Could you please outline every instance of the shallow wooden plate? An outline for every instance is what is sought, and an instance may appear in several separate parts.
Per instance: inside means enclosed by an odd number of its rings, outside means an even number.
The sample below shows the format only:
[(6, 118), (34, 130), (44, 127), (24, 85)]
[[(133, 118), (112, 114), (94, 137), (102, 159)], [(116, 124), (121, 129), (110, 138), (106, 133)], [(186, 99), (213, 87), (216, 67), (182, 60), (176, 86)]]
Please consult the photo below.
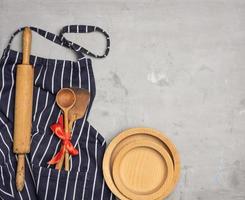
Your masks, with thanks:
[(146, 140), (139, 140), (139, 141), (128, 144), (122, 148), (122, 149), (117, 155), (113, 164), (113, 177), (115, 184), (121, 193), (130, 199), (136, 200), (154, 200), (163, 196), (166, 190), (172, 182), (173, 176), (173, 163), (168, 152), (160, 145), (150, 141)]
[(169, 153), (172, 159), (174, 167), (174, 171), (173, 180), (171, 185), (166, 191), (163, 197), (156, 200), (161, 200), (169, 195), (174, 188), (177, 183), (179, 179), (180, 173), (180, 160), (179, 155), (175, 146), (164, 134), (154, 129), (148, 128), (131, 128), (133, 129), (129, 129), (122, 132), (113, 139), (107, 148), (104, 156), (103, 163), (103, 172), (105, 180), (107, 184), (110, 189), (119, 199), (124, 200), (130, 200), (122, 194), (117, 188), (115, 185), (112, 175), (112, 168), (113, 162), (118, 152), (126, 145), (132, 142), (135, 142), (140, 139), (147, 139), (163, 146)]

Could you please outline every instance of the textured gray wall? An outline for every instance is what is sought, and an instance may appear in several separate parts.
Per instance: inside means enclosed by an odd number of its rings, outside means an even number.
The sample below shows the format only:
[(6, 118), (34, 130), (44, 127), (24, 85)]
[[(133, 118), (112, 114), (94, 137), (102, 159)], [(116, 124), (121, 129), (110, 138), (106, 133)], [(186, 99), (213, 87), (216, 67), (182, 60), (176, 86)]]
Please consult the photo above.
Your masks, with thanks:
[[(11, 33), (18, 27), (24, 25), (34, 25), (57, 33), (62, 26), (68, 24), (89, 24), (101, 26), (109, 32), (112, 41), (111, 52), (107, 59), (93, 61), (97, 85), (97, 95), (90, 118), (92, 123), (109, 141), (119, 132), (127, 128), (142, 126), (152, 127), (165, 132), (177, 146), (181, 155), (182, 165), (182, 174), (180, 182), (174, 193), (167, 199), (172, 200), (245, 200), (245, 194), (245, 26), (245, 0), (239, 0), (138, 0), (115, 1), (103, 0), (89, 0), (85, 1), (73, 0), (30, 0), (0, 0), (0, 48), (4, 48)], [(74, 59), (74, 55), (70, 52), (34, 36), (33, 53), (47, 57)], [(72, 38), (97, 52), (102, 52), (105, 40), (98, 33), (84, 36), (77, 35)], [(20, 49), (20, 40), (15, 40), (14, 48)]]

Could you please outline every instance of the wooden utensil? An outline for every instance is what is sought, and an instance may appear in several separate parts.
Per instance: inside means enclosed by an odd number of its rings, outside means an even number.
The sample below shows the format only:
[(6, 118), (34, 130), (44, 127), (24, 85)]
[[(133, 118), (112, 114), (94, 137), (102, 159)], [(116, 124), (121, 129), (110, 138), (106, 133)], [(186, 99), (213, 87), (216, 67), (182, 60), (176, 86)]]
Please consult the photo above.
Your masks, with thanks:
[(14, 129), (13, 152), (18, 154), (18, 158), (16, 178), (16, 187), (18, 191), (22, 191), (24, 186), (25, 178), (25, 154), (30, 152), (30, 144), (32, 121), (32, 112), (33, 94), (33, 90), (34, 70), (32, 65), (30, 65), (30, 58), (31, 44), (32, 36), (30, 28), (25, 28), (23, 34), (23, 55), (22, 64), (17, 66), (16, 79), (15, 105), (14, 122)]
[(75, 121), (82, 118), (84, 115), (88, 105), (90, 98), (90, 94), (88, 90), (81, 88), (70, 88), (75, 92), (76, 96), (76, 102), (72, 108), (70, 109), (68, 119), (69, 117), (69, 127), (71, 131), (72, 127), (72, 126)]
[[(74, 92), (76, 96), (76, 101), (73, 107), (69, 110), (68, 115), (69, 127), (70, 133), (72, 130), (72, 126), (75, 120), (82, 118), (84, 115), (88, 105), (90, 97), (90, 94), (88, 90), (80, 88), (71, 88)], [(56, 164), (56, 169), (60, 170), (62, 167), (64, 160), (64, 156), (62, 156), (62, 157), (59, 162), (59, 163)]]
[[(64, 117), (64, 125), (65, 133), (67, 134), (71, 134), (69, 132), (69, 123), (68, 119), (69, 111), (74, 105), (76, 101), (76, 96), (73, 90), (69, 88), (64, 88), (60, 90), (59, 91), (56, 96), (56, 101), (58, 105), (61, 109), (63, 111)], [(65, 170), (68, 171), (69, 169), (69, 154), (67, 150), (65, 150)], [(71, 135), (67, 135), (69, 136)]]
[(154, 200), (161, 197), (172, 182), (173, 174), (173, 164), (171, 159), (167, 151), (160, 145), (150, 141), (146, 140), (138, 140), (137, 142), (131, 143), (126, 145), (117, 155), (113, 164), (113, 177), (116, 185), (119, 190), (126, 196), (130, 199), (135, 200)]
[(107, 148), (104, 155), (103, 164), (103, 172), (105, 180), (110, 189), (119, 199), (124, 200), (129, 200), (129, 198), (125, 197), (117, 188), (115, 185), (112, 174), (112, 169), (113, 161), (120, 150), (127, 144), (132, 142), (136, 142), (141, 139), (146, 139), (161, 145), (163, 147), (169, 152), (169, 154), (173, 161), (174, 169), (174, 175), (172, 183), (166, 191), (162, 198), (156, 200), (161, 200), (169, 195), (174, 188), (178, 181), (180, 176), (180, 158), (177, 150), (175, 146), (165, 135), (165, 134), (158, 131), (154, 129), (148, 128), (133, 128), (124, 131), (117, 135), (111, 142)]

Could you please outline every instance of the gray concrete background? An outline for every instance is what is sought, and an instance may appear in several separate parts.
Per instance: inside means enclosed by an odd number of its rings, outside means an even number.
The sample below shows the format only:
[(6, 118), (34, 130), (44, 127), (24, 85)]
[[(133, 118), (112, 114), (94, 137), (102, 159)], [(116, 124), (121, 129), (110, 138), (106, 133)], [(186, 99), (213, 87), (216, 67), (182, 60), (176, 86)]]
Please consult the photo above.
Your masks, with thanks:
[[(105, 59), (93, 61), (97, 85), (97, 94), (90, 118), (91, 122), (109, 141), (119, 132), (127, 128), (143, 126), (152, 127), (165, 132), (176, 145), (181, 155), (182, 167), (182, 176), (177, 188), (167, 200), (245, 200), (245, 194), (245, 55), (245, 0), (239, 0), (143, 0), (139, 1), (133, 0), (120, 1), (98, 0), (83, 1), (75, 0), (32, 0), (0, 0), (0, 49), (4, 48), (11, 33), (18, 27), (25, 25), (34, 25), (53, 32), (57, 33), (62, 26), (68, 24), (89, 24), (103, 27), (110, 34), (112, 43), (110, 56)], [(72, 52), (52, 44), (34, 35), (33, 48), (34, 53), (45, 57), (74, 59)], [(69, 36), (74, 40), (96, 52), (102, 52), (104, 45), (104, 38), (98, 34)], [(20, 39), (14, 41), (14, 49), (20, 49)]]

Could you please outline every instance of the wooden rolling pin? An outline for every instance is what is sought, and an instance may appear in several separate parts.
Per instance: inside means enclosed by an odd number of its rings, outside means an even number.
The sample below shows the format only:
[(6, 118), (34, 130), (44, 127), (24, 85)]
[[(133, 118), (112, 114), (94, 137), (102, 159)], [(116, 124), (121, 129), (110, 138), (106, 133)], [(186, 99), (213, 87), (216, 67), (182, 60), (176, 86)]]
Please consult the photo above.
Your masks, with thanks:
[(32, 112), (33, 94), (33, 90), (34, 70), (32, 65), (30, 65), (30, 57), (32, 34), (30, 28), (25, 28), (23, 34), (23, 59), (21, 64), (17, 66), (16, 79), (15, 105), (14, 122), (14, 134), (13, 149), (14, 153), (18, 154), (18, 159), (16, 177), (16, 186), (18, 191), (22, 191), (25, 181), (25, 154), (30, 152), (30, 144), (32, 121)]

